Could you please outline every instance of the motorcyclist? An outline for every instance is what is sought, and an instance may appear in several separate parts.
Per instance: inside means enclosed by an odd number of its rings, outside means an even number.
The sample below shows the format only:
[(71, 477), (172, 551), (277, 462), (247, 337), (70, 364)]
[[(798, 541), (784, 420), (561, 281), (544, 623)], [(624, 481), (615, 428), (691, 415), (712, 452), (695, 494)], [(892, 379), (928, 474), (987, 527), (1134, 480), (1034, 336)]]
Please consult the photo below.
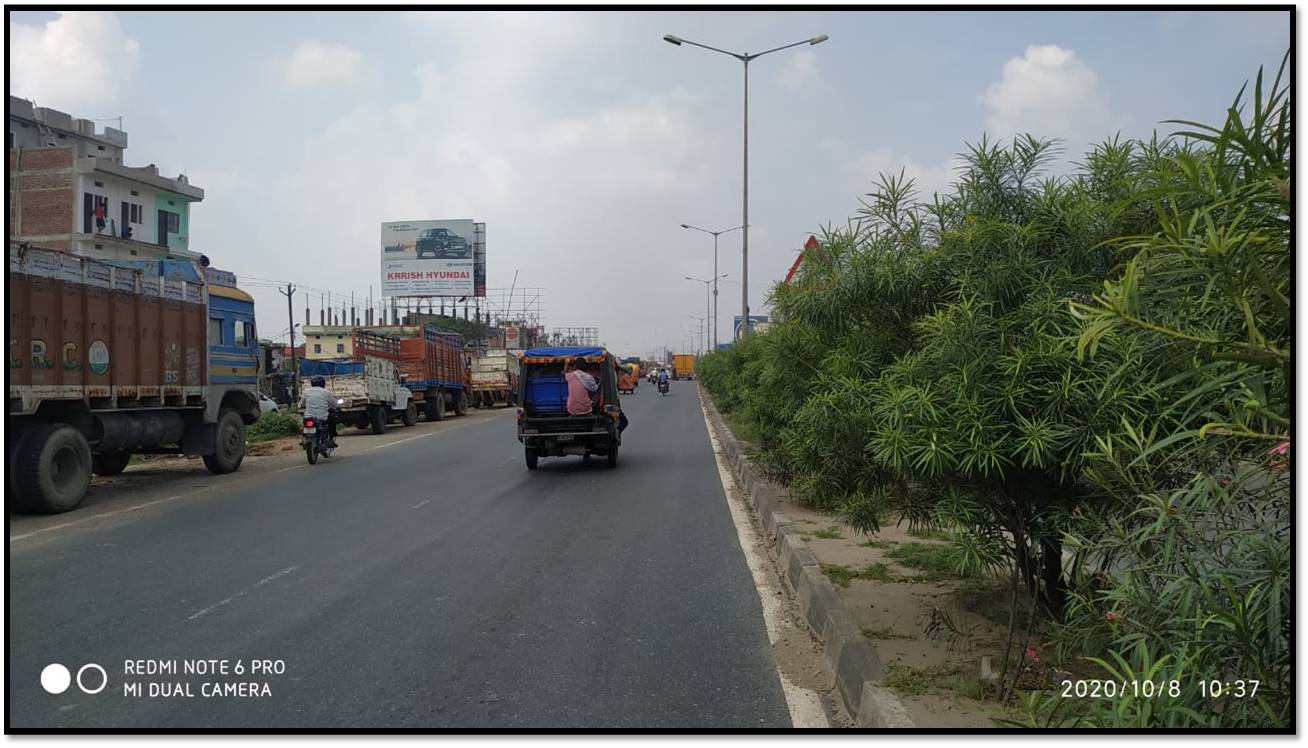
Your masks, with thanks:
[(669, 377), (668, 373), (666, 369), (660, 369), (658, 376), (658, 384), (664, 384), (669, 381)]
[(336, 447), (336, 398), (325, 386), (325, 378), (321, 376), (314, 376), (311, 380), (311, 386), (302, 394), (303, 417), (312, 418), (327, 425), (328, 445)]

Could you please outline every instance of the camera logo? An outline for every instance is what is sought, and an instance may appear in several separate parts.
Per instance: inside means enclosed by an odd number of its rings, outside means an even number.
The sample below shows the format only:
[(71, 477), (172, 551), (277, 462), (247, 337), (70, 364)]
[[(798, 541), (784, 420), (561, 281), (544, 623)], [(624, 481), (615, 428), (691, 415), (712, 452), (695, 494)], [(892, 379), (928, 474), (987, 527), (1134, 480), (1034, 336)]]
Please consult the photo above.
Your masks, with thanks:
[[(79, 689), (88, 695), (99, 694), (107, 685), (108, 679), (106, 671), (96, 663), (89, 663), (84, 665), (77, 671), (75, 679)], [(42, 671), (40, 677), (41, 686), (50, 694), (61, 694), (67, 690), (74, 679), (68, 668), (58, 663), (53, 663), (46, 666)], [(98, 671), (99, 676), (97, 681), (94, 671)]]

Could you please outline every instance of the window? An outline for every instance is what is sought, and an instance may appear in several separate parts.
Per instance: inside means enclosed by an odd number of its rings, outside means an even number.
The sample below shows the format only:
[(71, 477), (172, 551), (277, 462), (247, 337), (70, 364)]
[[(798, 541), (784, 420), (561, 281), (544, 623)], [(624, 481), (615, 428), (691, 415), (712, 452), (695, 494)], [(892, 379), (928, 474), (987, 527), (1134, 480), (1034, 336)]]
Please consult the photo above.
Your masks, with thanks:
[(139, 224), (143, 222), (143, 208), (141, 205), (133, 203), (125, 203), (128, 208), (128, 222), (135, 224)]
[(220, 345), (222, 342), (222, 319), (210, 317), (208, 327), (208, 335), (209, 345)]
[(139, 196), (139, 192), (135, 190), (131, 190), (130, 193), (133, 196)]
[(167, 220), (167, 233), (179, 233), (180, 230), (179, 225), (179, 215), (171, 212), (166, 212)]
[(315, 343), (313, 347), (314, 352), (316, 353), (320, 353), (322, 352), (321, 348), (321, 344), (319, 344)]
[(240, 320), (234, 321), (234, 331), (235, 335), (234, 340), (234, 345), (241, 347), (245, 347), (247, 344), (247, 332), (246, 327), (247, 323)]
[(97, 148), (100, 151), (105, 151), (105, 147), (101, 145), (98, 145)]
[(344, 345), (343, 343), (339, 343), (337, 344), (336, 345), (336, 352), (339, 353), (344, 353)]

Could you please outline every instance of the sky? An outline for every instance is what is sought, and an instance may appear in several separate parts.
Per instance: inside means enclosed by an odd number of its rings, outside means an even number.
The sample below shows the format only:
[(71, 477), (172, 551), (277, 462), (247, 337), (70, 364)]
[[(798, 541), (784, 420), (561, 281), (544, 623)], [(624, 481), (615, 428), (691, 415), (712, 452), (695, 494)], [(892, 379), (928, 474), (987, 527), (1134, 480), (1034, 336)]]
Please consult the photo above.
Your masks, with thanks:
[[(206, 196), (191, 212), (190, 247), (238, 276), (255, 297), (261, 338), (286, 339), (286, 302), (270, 280), (361, 298), (378, 292), (381, 221), (470, 218), (487, 223), (488, 287), (538, 288), (544, 326), (598, 326), (602, 341), (624, 356), (697, 345), (706, 286), (685, 279), (713, 275), (713, 239), (679, 225), (725, 230), (742, 223), (742, 67), (737, 59), (661, 39), (666, 33), (733, 51), (755, 52), (826, 33), (830, 40), (768, 55), (749, 64), (749, 300), (752, 314), (765, 313), (768, 288), (785, 276), (807, 236), (853, 215), (879, 173), (906, 171), (924, 192), (947, 190), (964, 144), (1023, 132), (1062, 139), (1068, 165), (1094, 141), (1171, 132), (1167, 118), (1219, 122), (1242, 84), (1262, 66), (1274, 70), (1290, 44), (1290, 12), (1138, 11), (946, 11), (390, 12), (311, 10), (266, 11), (11, 12), (9, 93), (85, 118), (121, 118), (128, 135), (127, 165), (157, 164), (164, 175), (185, 174)], [(719, 242), (719, 339), (728, 340), (741, 306), (741, 231)], [(303, 321), (304, 297), (297, 293), (295, 319)]]

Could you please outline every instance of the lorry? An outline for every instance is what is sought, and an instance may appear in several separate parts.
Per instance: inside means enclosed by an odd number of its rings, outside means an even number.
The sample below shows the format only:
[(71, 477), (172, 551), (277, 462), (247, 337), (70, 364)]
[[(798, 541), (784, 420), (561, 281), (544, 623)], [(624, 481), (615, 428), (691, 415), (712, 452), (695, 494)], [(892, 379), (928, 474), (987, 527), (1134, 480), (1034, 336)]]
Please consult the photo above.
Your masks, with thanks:
[(673, 358), (673, 379), (694, 379), (695, 369), (695, 356), (688, 354), (675, 354)]
[(260, 416), (257, 383), (258, 351), (253, 299), (235, 286), (235, 276), (183, 259), (119, 262), (95, 259), (11, 241), (8, 272), (9, 372), (6, 442), (10, 493), (19, 509), (48, 513), (67, 512), (82, 503), (93, 474), (107, 476), (122, 473), (135, 453), (176, 453), (201, 457), (211, 473), (222, 474), (238, 471), (245, 455), (245, 429)]
[[(384, 434), (389, 423), (398, 419), (406, 426), (413, 426), (417, 420), (417, 407), (408, 388), (404, 386), (394, 361), (382, 356), (367, 355), (368, 348), (360, 349), (360, 334), (356, 331), (354, 360), (328, 361), (305, 361), (301, 369), (301, 392), (310, 385), (313, 376), (323, 376), (326, 381), (326, 388), (342, 402), (338, 406), (341, 422), (362, 429), (371, 429), (374, 434)], [(386, 340), (380, 336), (372, 336), (368, 344), (376, 347), (386, 347), (398, 354), (400, 342), (396, 339)]]
[(472, 401), (475, 407), (493, 407), (497, 402), (510, 406), (516, 405), (520, 366), (518, 355), (514, 352), (502, 349), (489, 349), (483, 355), (472, 360), (471, 376), (472, 384)]
[(354, 340), (355, 355), (362, 353), (387, 358), (394, 362), (402, 382), (411, 392), (415, 405), (428, 421), (441, 421), (451, 409), (457, 416), (465, 415), (471, 402), (471, 385), (468, 362), (461, 335), (427, 323), (419, 327), (404, 326), (381, 328), (387, 331), (383, 337), (398, 339), (398, 350), (378, 343), (376, 338), (363, 331), (357, 331)]

